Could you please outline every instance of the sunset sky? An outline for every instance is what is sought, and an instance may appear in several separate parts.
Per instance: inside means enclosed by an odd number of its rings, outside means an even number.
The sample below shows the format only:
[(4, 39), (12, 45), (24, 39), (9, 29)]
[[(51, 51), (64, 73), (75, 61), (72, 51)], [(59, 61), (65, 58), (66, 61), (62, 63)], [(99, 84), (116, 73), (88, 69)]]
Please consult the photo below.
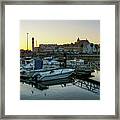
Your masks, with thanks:
[(100, 42), (100, 21), (98, 20), (21, 20), (20, 23), (20, 49), (27, 49), (27, 33), (29, 33), (28, 38), (28, 48), (31, 49), (32, 44), (31, 46), (32, 37), (36, 38), (35, 39), (35, 47), (36, 45), (36, 40), (37, 42), (37, 46), (39, 46), (39, 44), (61, 44), (72, 43), (76, 42), (76, 41), (78, 37), (82, 40), (87, 38), (90, 42), (99, 44)]

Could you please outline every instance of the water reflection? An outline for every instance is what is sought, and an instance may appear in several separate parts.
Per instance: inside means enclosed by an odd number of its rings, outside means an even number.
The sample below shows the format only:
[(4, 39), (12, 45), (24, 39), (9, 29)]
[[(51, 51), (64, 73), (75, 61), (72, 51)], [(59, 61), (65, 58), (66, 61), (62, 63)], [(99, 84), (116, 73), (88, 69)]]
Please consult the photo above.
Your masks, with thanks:
[[(61, 85), (62, 89), (64, 87), (67, 87), (69, 83), (73, 83), (70, 85), (73, 85), (77, 87), (80, 87), (81, 88), (97, 94), (99, 93), (100, 85), (100, 83), (91, 79), (82, 79), (70, 78), (68, 79), (54, 80), (42, 82), (34, 83), (30, 82), (29, 84), (33, 87), (34, 87), (42, 91), (43, 90), (49, 89), (49, 86), (57, 85)], [(32, 92), (33, 94), (33, 91)]]
[[(89, 78), (81, 78), (77, 76), (73, 76), (68, 79), (53, 80), (47, 81), (37, 82), (33, 81), (25, 83), (26, 82), (21, 82), (21, 100), (99, 100), (100, 98), (100, 87), (99, 76), (99, 72), (96, 72), (95, 70), (94, 76), (93, 76)], [(99, 79), (96, 79), (97, 78)]]

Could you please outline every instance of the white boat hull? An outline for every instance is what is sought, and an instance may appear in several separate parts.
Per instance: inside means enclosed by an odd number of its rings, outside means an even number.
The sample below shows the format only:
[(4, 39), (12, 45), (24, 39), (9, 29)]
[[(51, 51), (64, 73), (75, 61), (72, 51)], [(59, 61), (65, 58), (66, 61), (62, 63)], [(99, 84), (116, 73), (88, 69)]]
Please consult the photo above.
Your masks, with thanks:
[(53, 80), (60, 79), (67, 78), (74, 72), (70, 72), (68, 73), (61, 74), (55, 75), (45, 76), (40, 79), (40, 80), (44, 81)]
[(36, 77), (36, 80), (39, 81), (44, 81), (53, 80), (67, 78), (74, 72), (74, 69), (60, 69), (58, 70), (54, 70), (45, 72), (41, 72), (34, 74), (33, 78), (34, 77)]

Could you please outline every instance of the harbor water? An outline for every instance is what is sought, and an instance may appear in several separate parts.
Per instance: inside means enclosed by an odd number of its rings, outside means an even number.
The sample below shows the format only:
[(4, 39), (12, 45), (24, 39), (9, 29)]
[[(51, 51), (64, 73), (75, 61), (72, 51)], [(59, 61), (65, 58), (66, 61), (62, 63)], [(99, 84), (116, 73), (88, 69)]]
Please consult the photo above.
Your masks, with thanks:
[(100, 71), (98, 71), (94, 70), (96, 71), (91, 74), (92, 76), (88, 78), (80, 78), (82, 77), (77, 78), (73, 76), (71, 80), (70, 78), (68, 79), (53, 80), (46, 82), (45, 82), (40, 86), (39, 87), (34, 85), (28, 84), (21, 82), (20, 85), (20, 99), (23, 100), (100, 100)]

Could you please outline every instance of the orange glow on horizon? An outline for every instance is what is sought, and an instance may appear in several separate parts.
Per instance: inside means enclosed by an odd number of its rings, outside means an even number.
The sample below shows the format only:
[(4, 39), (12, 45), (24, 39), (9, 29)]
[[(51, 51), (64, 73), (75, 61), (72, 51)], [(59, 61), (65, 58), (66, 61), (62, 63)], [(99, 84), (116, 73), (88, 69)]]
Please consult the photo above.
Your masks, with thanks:
[(100, 44), (100, 21), (98, 20), (47, 20), (49, 21), (43, 20), (38, 20), (40, 21), (32, 20), (24, 20), (20, 22), (20, 49), (22, 49), (26, 50), (27, 48), (27, 33), (29, 33), (28, 40), (28, 49), (31, 50), (32, 48), (32, 37), (34, 37), (34, 44), (36, 48), (36, 40), (37, 42), (37, 46), (39, 46), (39, 44), (56, 44), (60, 45), (64, 44), (68, 44), (76, 42), (78, 37), (82, 40), (87, 38), (88, 41), (92, 43), (99, 44)]

